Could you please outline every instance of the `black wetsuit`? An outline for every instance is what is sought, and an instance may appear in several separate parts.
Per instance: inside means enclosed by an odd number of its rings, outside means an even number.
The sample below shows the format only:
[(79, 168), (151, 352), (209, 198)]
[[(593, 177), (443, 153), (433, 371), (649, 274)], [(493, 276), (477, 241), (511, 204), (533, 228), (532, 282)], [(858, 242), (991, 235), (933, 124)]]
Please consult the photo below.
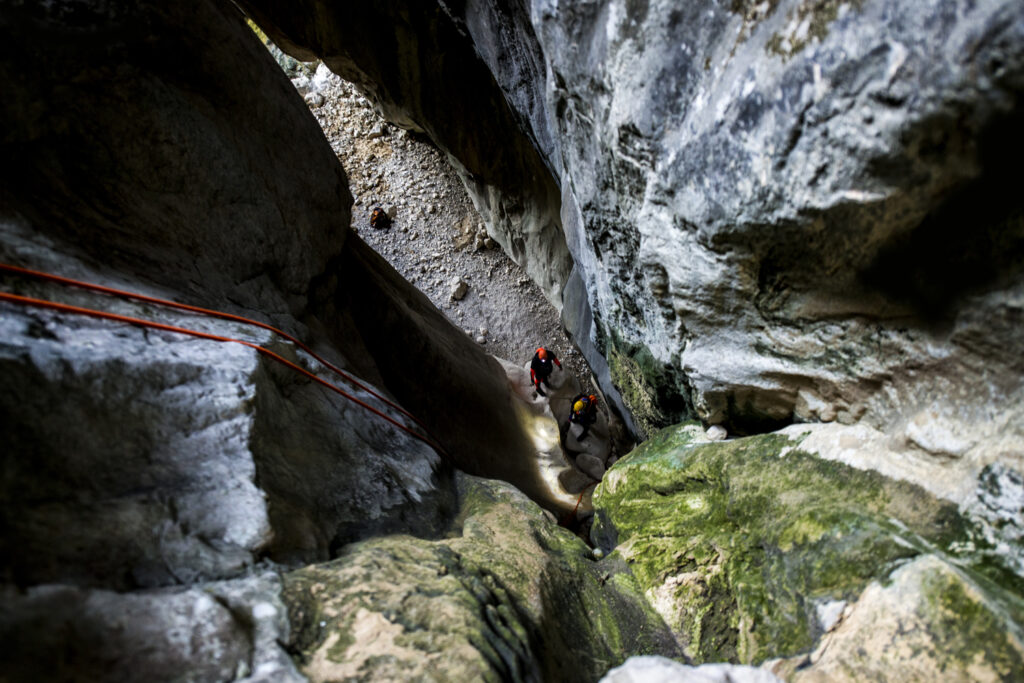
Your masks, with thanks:
[[(596, 420), (596, 401), (590, 400), (588, 394), (580, 394), (573, 398), (570, 407), (571, 412), (570, 416), (569, 425), (574, 422), (582, 426), (582, 431), (576, 441), (582, 441), (588, 434), (590, 428)], [(585, 399), (585, 407), (581, 412), (577, 412), (571, 409), (577, 402)]]
[(541, 359), (536, 352), (531, 362), (531, 379), (538, 393), (542, 396), (546, 396), (541, 387), (542, 382), (550, 387), (548, 379), (552, 373), (554, 364), (561, 365), (555, 354), (549, 350), (546, 351), (547, 358)]

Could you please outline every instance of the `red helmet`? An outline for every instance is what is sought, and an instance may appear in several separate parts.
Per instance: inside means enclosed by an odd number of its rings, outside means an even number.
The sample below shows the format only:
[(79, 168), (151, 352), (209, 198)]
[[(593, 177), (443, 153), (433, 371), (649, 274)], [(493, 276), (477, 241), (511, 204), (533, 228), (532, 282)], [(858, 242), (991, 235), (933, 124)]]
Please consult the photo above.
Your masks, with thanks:
[(595, 394), (591, 394), (587, 397), (591, 403), (596, 404), (598, 400), (598, 398)]
[(547, 351), (545, 348), (541, 347), (536, 350), (537, 357), (541, 360), (545, 360), (547, 357)]

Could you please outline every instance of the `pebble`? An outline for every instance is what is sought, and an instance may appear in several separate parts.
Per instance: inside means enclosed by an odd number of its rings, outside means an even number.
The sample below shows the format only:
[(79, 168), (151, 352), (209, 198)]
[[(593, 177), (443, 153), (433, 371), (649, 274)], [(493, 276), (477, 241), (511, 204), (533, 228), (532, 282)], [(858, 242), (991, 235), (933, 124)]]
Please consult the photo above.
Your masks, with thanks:
[(455, 301), (462, 300), (467, 294), (469, 287), (467, 283), (461, 278), (456, 278), (450, 282), (450, 299)]
[(721, 425), (713, 425), (706, 430), (706, 435), (709, 440), (714, 441), (720, 441), (726, 439), (727, 435), (727, 431)]

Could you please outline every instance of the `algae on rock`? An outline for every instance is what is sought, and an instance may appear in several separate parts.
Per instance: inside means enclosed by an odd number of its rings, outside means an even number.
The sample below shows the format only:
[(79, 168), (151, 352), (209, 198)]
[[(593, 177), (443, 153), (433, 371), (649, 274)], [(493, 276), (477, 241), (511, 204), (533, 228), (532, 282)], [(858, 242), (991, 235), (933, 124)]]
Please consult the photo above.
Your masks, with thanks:
[[(956, 575), (981, 596), (990, 618), (1007, 620), (997, 614), (1023, 614), (1020, 578), (1006, 567), (994, 565), (981, 551), (987, 541), (953, 504), (936, 498), (918, 487), (798, 451), (799, 441), (776, 433), (717, 443), (698, 443), (694, 437), (701, 432), (692, 423), (662, 430), (612, 468), (594, 494), (596, 517), (593, 535), (600, 546), (627, 560), (651, 601), (680, 637), (693, 662), (728, 661), (747, 663), (810, 652), (831, 624), (820, 622), (817, 609), (838, 601), (854, 602), (871, 581), (886, 579), (894, 570), (915, 558), (931, 555), (958, 566)], [(1020, 630), (1010, 619), (1006, 628)]]
[(594, 561), (586, 545), (569, 531), (555, 525), (540, 508), (507, 484), (459, 475), (461, 511), (448, 539), (432, 541), (403, 535), (381, 537), (348, 546), (336, 560), (286, 574), (284, 597), (294, 629), (290, 645), (298, 655), (301, 670), (314, 681), (354, 678), (405, 680), (427, 677), (442, 680), (595, 680), (631, 655), (655, 653), (677, 658), (682, 654), (669, 629), (644, 598), (637, 583), (621, 560)]

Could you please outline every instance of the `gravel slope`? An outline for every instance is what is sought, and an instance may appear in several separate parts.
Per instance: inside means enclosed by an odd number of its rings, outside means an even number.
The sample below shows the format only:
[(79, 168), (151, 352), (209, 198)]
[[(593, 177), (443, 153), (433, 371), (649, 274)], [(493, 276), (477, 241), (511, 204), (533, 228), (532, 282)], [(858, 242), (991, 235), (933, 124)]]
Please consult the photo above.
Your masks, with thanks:
[[(558, 313), (547, 303), (538, 287), (485, 234), (483, 224), (462, 184), (440, 151), (427, 141), (383, 121), (356, 89), (321, 66), (313, 77), (293, 80), (308, 102), (347, 173), (354, 200), (352, 228), (407, 279), (427, 295), (445, 315), (492, 354), (521, 365), (529, 361), (536, 347), (543, 344), (556, 352), (568, 368), (584, 383), (590, 383), (589, 366), (562, 331)], [(384, 207), (393, 220), (390, 229), (380, 230), (370, 227), (370, 213), (376, 205)], [(460, 281), (466, 284), (465, 296), (457, 300), (452, 296)]]

